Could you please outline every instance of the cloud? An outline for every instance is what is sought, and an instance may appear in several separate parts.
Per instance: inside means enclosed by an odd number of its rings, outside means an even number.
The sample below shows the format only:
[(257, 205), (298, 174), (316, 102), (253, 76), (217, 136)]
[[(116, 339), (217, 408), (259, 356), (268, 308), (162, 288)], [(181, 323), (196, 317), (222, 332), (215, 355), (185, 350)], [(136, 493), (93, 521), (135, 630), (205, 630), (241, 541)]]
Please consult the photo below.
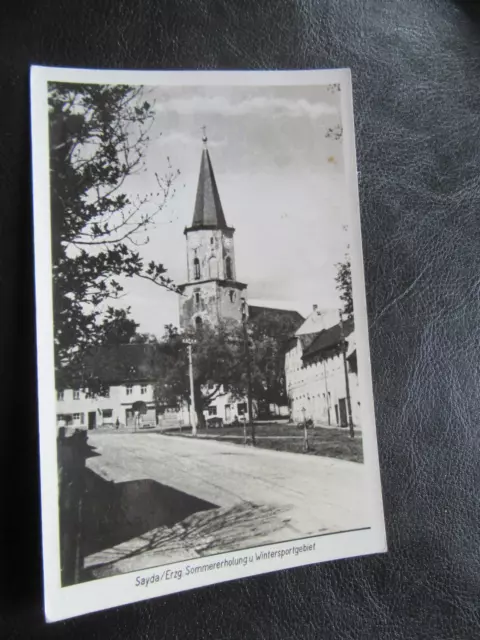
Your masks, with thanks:
[[(193, 144), (198, 146), (199, 141), (200, 137), (198, 136), (189, 135), (188, 133), (178, 132), (170, 132), (172, 133), (162, 134), (160, 140), (162, 144), (179, 144), (188, 146)], [(208, 144), (209, 148), (222, 147), (226, 145), (226, 140), (213, 140), (209, 138)]]
[(195, 96), (190, 98), (176, 98), (157, 103), (155, 107), (158, 113), (174, 112), (183, 115), (207, 114), (229, 116), (262, 115), (271, 117), (276, 115), (289, 118), (300, 118), (304, 117), (316, 119), (329, 115), (337, 115), (337, 110), (334, 106), (321, 102), (311, 102), (303, 98), (297, 99), (276, 98), (263, 96), (252, 97), (233, 103), (223, 96), (204, 97), (200, 96)]

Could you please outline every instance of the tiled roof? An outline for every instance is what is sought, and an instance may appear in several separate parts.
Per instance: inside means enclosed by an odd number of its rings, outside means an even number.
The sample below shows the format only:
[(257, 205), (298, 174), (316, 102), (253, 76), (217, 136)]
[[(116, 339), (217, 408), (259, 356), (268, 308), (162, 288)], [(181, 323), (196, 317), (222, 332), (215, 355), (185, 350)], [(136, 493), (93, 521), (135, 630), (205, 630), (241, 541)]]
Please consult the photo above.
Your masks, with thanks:
[[(327, 329), (319, 332), (309, 346), (304, 350), (302, 358), (303, 360), (307, 360), (316, 355), (323, 354), (325, 355), (339, 346), (341, 342), (341, 328), (339, 323)], [(353, 332), (354, 326), (353, 321), (347, 319), (344, 323), (344, 337), (346, 338)]]
[(86, 374), (99, 379), (104, 383), (117, 384), (131, 382), (154, 381), (157, 377), (162, 356), (162, 346), (157, 344), (126, 344), (99, 348), (85, 359)]
[(266, 307), (261, 306), (249, 305), (249, 314), (252, 319), (257, 318), (262, 316), (264, 317), (277, 318), (282, 317), (289, 318), (295, 322), (299, 326), (305, 321), (301, 314), (294, 310), (289, 310)]
[(193, 219), (192, 224), (192, 228), (212, 227), (221, 229), (225, 229), (227, 226), (219, 194), (208, 149), (205, 148), (202, 153), (201, 164)]

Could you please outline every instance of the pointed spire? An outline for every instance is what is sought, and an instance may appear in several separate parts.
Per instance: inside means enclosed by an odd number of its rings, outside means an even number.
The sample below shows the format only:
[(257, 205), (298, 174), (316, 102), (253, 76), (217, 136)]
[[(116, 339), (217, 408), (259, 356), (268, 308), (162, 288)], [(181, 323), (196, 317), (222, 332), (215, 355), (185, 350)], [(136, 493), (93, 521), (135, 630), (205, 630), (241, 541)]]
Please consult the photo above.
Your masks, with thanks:
[(202, 139), (204, 146), (202, 153), (199, 178), (193, 219), (192, 224), (192, 228), (210, 227), (219, 228), (228, 228), (223, 211), (211, 161), (207, 145), (208, 139), (206, 133), (206, 128), (204, 125)]

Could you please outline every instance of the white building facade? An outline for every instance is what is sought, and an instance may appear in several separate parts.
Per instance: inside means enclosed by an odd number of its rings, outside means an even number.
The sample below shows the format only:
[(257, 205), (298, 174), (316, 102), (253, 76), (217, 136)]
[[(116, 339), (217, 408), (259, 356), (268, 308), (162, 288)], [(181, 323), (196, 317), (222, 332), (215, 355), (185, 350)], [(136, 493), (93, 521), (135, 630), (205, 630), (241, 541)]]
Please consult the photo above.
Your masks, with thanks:
[(180, 426), (189, 424), (188, 410), (184, 409), (179, 410), (172, 408), (158, 408), (154, 401), (154, 387), (152, 383), (143, 382), (138, 384), (131, 382), (124, 384), (111, 385), (106, 396), (97, 395), (93, 396), (82, 390), (66, 389), (62, 391), (57, 391), (56, 409), (58, 426), (71, 426), (83, 429), (93, 429), (103, 427), (133, 427), (144, 428), (160, 426)]
[[(310, 419), (317, 425), (328, 426), (348, 426), (348, 397), (350, 400), (353, 425), (360, 427), (360, 410), (356, 364), (356, 353), (352, 323), (347, 321), (343, 326), (343, 338), (338, 312), (320, 311), (315, 306), (313, 311), (291, 340), (285, 356), (285, 373), (291, 420), (297, 424)], [(346, 376), (342, 346), (345, 341), (346, 352)]]

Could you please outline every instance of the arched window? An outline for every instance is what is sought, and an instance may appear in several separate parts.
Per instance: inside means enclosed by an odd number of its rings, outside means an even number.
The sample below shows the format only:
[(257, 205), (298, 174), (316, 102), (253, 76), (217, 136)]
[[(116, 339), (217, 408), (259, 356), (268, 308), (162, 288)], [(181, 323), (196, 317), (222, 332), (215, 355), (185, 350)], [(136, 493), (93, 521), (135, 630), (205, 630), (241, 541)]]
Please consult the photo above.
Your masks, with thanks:
[(195, 256), (194, 263), (194, 278), (198, 280), (199, 278), (200, 280), (200, 263), (198, 258), (196, 257)]
[(198, 315), (195, 319), (195, 322), (196, 328), (200, 328), (202, 325), (202, 318), (199, 316)]
[(232, 278), (232, 262), (230, 256), (227, 256), (225, 263), (226, 269), (226, 278), (227, 280), (231, 280)]

